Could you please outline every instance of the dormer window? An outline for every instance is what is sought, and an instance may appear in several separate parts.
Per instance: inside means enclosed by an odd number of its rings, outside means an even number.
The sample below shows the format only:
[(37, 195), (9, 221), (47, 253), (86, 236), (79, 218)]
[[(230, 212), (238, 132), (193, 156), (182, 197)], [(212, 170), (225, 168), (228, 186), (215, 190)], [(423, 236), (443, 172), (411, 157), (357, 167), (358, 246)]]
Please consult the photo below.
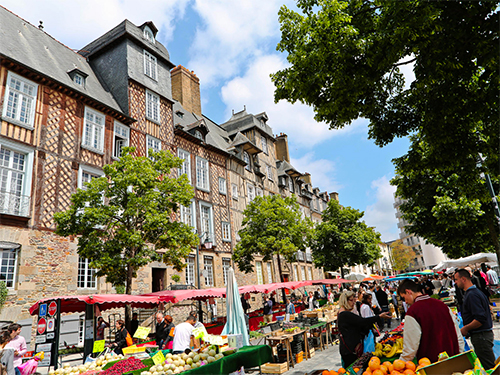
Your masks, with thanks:
[(243, 151), (243, 159), (246, 164), (245, 169), (248, 169), (246, 170), (251, 171), (250, 157), (248, 153), (249, 152)]
[(144, 28), (143, 34), (144, 32), (144, 38), (150, 42), (150, 43), (154, 44), (155, 42), (154, 34), (153, 33), (151, 29), (147, 26)]
[(83, 76), (77, 73), (76, 73), (73, 78), (73, 81), (78, 85), (83, 87), (84, 86), (84, 82), (85, 80)]
[(194, 136), (199, 139), (203, 141), (204, 140), (203, 135), (200, 130), (194, 130)]
[(175, 112), (176, 114), (179, 118), (183, 118), (184, 117), (184, 113), (181, 111), (177, 111)]
[(67, 72), (69, 75), (71, 79), (75, 84), (84, 88), (85, 87), (85, 83), (86, 77), (89, 75), (77, 68), (75, 68), (70, 71)]

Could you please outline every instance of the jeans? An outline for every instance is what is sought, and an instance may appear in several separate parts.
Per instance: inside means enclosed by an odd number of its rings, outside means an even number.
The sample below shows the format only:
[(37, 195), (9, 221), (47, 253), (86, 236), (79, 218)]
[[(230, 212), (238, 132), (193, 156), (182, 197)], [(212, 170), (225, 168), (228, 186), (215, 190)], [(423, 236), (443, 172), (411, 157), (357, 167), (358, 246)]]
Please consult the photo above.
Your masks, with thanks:
[(485, 369), (488, 370), (495, 366), (495, 356), (493, 352), (494, 339), (494, 335), (492, 330), (488, 331), (478, 332), (475, 333), (472, 331), (470, 335), (472, 344), (474, 346), (474, 350), (478, 358)]

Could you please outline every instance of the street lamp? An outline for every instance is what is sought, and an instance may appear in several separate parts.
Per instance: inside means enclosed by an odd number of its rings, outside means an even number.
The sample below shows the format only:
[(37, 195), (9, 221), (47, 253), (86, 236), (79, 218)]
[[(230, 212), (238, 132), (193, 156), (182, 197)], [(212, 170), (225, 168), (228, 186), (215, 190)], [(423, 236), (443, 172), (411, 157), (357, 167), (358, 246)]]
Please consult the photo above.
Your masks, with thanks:
[[(205, 236), (206, 236), (204, 244), (205, 249), (211, 249), (213, 245), (211, 241), (208, 236), (209, 232), (204, 232), (200, 235), (198, 235), (199, 241), (196, 248), (197, 273), (197, 288), (201, 290), (200, 265), (200, 261), (199, 259), (200, 255), (200, 251), (201, 239)], [(203, 323), (203, 313), (201, 300), (198, 300), (198, 317), (200, 322)]]

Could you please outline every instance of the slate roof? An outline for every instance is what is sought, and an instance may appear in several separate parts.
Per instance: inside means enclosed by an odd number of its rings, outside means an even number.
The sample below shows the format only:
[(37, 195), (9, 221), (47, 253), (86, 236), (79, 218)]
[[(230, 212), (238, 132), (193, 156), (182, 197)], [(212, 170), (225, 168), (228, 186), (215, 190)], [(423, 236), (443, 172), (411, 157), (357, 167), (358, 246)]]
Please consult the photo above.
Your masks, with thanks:
[(155, 30), (157, 29), (152, 22), (147, 22), (139, 27), (134, 24), (130, 21), (126, 19), (118, 25), (97, 39), (88, 44), (79, 51), (80, 54), (86, 57), (98, 54), (102, 51), (107, 49), (111, 43), (115, 42), (125, 37), (131, 38), (146, 49), (150, 50), (155, 56), (163, 60), (168, 65), (170, 69), (176, 66), (170, 61), (170, 56), (167, 48), (156, 39), (154, 44), (150, 42), (144, 37), (143, 28), (146, 25)]
[[(78, 92), (111, 108), (122, 113), (121, 109), (109, 91), (105, 88), (87, 62), (86, 59), (58, 41), (42, 30), (0, 6), (0, 49), (0, 55), (9, 59)], [(87, 75), (84, 87), (76, 84), (68, 73), (76, 69)]]
[(282, 176), (289, 175), (293, 177), (297, 177), (302, 176), (302, 173), (298, 172), (292, 165), (285, 160), (281, 160), (283, 161), (277, 161), (278, 168), (277, 169), (278, 176)]
[(226, 122), (220, 125), (223, 128), (227, 130), (229, 136), (232, 137), (239, 132), (244, 132), (249, 129), (256, 128), (260, 131), (266, 134), (270, 137), (274, 139), (274, 136), (271, 127), (264, 122), (268, 119), (265, 112), (255, 115), (246, 113), (246, 109), (241, 111), (233, 114), (231, 118)]

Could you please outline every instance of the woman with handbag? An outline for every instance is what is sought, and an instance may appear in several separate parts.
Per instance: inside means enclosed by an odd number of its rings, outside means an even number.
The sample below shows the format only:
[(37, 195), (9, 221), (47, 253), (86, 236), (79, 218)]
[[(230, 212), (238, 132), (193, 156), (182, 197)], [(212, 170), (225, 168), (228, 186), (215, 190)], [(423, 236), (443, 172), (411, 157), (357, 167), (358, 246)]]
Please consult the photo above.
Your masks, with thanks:
[(125, 327), (125, 322), (122, 320), (117, 320), (116, 325), (115, 342), (114, 342), (110, 344), (110, 348), (115, 348), (114, 351), (117, 354), (123, 354), (123, 353), (122, 349), (128, 346), (129, 346), (127, 341), (130, 336), (130, 341), (131, 339), (130, 335), (128, 332)]
[(354, 292), (350, 291), (344, 291), (339, 300), (340, 310), (338, 316), (338, 327), (340, 334), (340, 341), (339, 350), (341, 355), (343, 368), (347, 368), (363, 354), (363, 340), (370, 330), (374, 323), (381, 323), (381, 318), (389, 318), (389, 313), (385, 312), (373, 317), (365, 318), (359, 316), (353, 312), (355, 306), (356, 296)]

